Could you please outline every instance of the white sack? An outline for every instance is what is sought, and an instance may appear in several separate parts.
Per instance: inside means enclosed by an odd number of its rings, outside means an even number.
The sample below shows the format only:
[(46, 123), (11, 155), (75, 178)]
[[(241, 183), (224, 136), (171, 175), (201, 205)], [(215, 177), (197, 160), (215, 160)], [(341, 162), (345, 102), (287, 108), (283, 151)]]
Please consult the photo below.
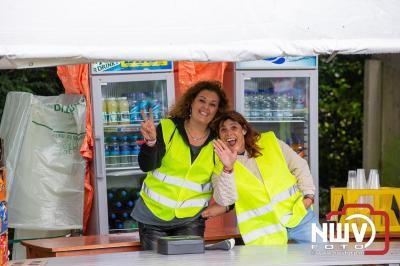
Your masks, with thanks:
[[(79, 153), (80, 147), (85, 134), (85, 105), (84, 98), (80, 95), (64, 95), (48, 97), (36, 96), (27, 93), (11, 92), (7, 95), (7, 101), (26, 103), (22, 106), (6, 105), (10, 109), (4, 111), (1, 128), (5, 128), (15, 122), (23, 121), (27, 124), (14, 127), (16, 133), (20, 138), (11, 140), (19, 151), (11, 151), (13, 161), (9, 161), (6, 153), (6, 162), (13, 170), (14, 176), (9, 188), (8, 206), (9, 210), (9, 227), (13, 228), (49, 230), (76, 229), (82, 228), (85, 162)], [(26, 110), (21, 110), (15, 108), (21, 108)]]

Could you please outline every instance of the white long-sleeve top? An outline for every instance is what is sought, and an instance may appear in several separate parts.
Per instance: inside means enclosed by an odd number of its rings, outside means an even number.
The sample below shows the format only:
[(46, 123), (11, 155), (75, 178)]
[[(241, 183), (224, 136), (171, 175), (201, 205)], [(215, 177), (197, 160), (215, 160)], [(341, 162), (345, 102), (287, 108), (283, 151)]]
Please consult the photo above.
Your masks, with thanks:
[[(315, 194), (315, 187), (313, 180), (307, 161), (301, 157), (289, 146), (285, 142), (278, 140), (279, 144), (288, 167), (290, 171), (298, 180), (298, 186), (303, 195), (310, 194)], [(230, 174), (223, 172), (218, 175), (213, 174), (212, 179), (213, 187), (216, 188), (213, 195), (215, 200), (219, 205), (228, 206), (233, 204), (238, 198), (234, 178), (234, 172)], [(256, 163), (255, 158), (249, 158), (247, 151), (242, 155), (238, 155), (237, 160), (241, 163), (259, 179), (263, 181), (261, 174)]]

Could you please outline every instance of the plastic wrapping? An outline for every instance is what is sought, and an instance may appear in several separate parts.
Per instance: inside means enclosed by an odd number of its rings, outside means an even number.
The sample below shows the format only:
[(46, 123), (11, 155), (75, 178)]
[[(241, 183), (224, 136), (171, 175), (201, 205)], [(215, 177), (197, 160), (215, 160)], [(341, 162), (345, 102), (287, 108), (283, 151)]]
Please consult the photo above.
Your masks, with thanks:
[(82, 229), (82, 223), (84, 185), (85, 161), (80, 155), (79, 150), (85, 135), (85, 101), (81, 95), (63, 95), (47, 97), (37, 96), (28, 93), (10, 92), (7, 96), (6, 103), (0, 128), (0, 136), (5, 139), (5, 152), (6, 166), (9, 173), (7, 183), (9, 219), (9, 227), (25, 229), (43, 230)]
[(89, 70), (89, 65), (65, 65), (63, 66), (57, 66), (57, 73), (65, 89), (65, 94), (81, 94), (85, 96), (86, 102), (86, 134), (80, 150), (81, 155), (86, 159), (85, 188), (85, 192), (83, 214), (83, 232), (85, 233), (87, 229), (92, 205), (94, 190), (91, 181), (92, 166), (91, 162), (93, 158), (93, 137), (92, 128), (91, 99), (88, 74)]

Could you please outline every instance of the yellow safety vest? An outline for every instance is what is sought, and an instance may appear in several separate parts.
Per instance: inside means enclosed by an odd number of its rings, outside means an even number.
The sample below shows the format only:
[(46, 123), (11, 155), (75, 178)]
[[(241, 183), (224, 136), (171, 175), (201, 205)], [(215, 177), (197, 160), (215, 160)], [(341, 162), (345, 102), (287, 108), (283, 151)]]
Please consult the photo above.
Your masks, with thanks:
[(207, 206), (210, 199), (212, 190), (211, 177), (214, 166), (213, 151), (212, 141), (202, 148), (199, 154), (193, 163), (191, 161), (190, 147), (184, 141), (182, 137), (176, 129), (176, 126), (172, 120), (163, 118), (160, 122), (162, 127), (164, 141), (166, 148), (166, 152), (162, 160), (160, 167), (148, 173), (145, 179), (140, 193), (147, 207), (151, 210), (154, 215), (163, 220), (169, 221), (176, 217), (179, 218), (192, 217), (198, 213), (203, 208)]
[[(303, 203), (303, 197), (297, 187), (297, 178), (290, 173), (278, 142), (273, 132), (262, 133), (258, 144), (262, 149), (261, 151), (262, 155), (256, 158), (256, 162), (264, 182), (261, 181), (244, 166), (240, 162), (236, 161), (234, 166), (235, 180), (238, 196), (235, 206), (239, 230), (246, 245), (278, 245), (287, 244), (287, 232), (286, 227), (292, 228), (299, 224), (306, 214), (306, 210)], [(222, 164), (218, 161), (214, 171), (219, 174), (222, 168)]]

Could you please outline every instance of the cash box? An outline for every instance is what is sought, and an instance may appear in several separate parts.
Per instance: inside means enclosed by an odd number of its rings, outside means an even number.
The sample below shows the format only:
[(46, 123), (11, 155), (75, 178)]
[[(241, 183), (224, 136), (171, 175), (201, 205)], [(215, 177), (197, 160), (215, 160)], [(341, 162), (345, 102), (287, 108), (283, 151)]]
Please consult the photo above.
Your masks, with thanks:
[(162, 254), (169, 255), (187, 254), (204, 253), (204, 242), (203, 238), (199, 236), (194, 236), (189, 235), (185, 236), (170, 236), (162, 237), (158, 239), (158, 244), (157, 251)]

